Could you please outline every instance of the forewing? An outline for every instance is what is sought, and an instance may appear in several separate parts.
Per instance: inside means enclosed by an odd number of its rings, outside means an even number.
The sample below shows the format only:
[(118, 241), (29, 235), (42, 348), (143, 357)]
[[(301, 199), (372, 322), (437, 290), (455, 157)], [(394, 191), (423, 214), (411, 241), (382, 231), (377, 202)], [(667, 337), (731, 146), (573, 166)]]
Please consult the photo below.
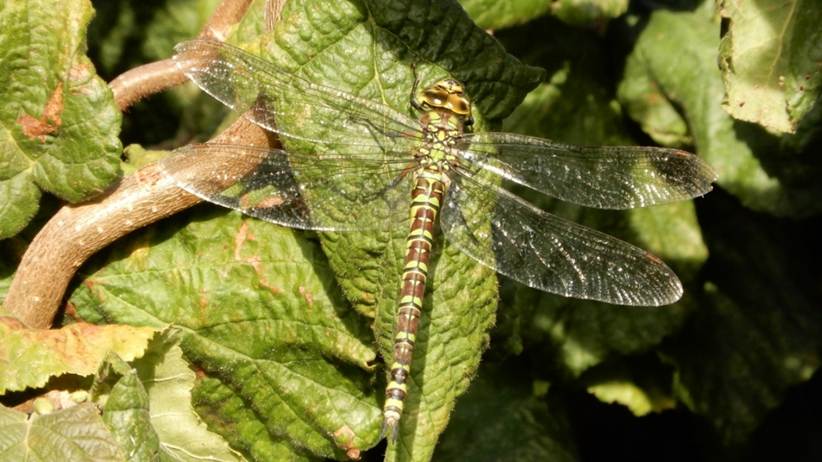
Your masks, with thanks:
[(380, 157), (352, 157), (339, 154), (309, 155), (289, 154), (283, 151), (237, 145), (204, 144), (187, 146), (177, 149), (173, 155), (161, 161), (162, 170), (181, 188), (206, 200), (276, 224), (295, 228), (328, 231), (348, 231), (368, 229), (390, 229), (407, 215), (410, 187), (408, 176), (403, 174), (406, 166), (398, 160), (388, 161)]
[(474, 166), (501, 176), (506, 179), (561, 200), (585, 206), (608, 209), (624, 209), (683, 200), (703, 195), (710, 191), (716, 176), (711, 167), (695, 155), (682, 150), (652, 147), (618, 146), (581, 146), (562, 144), (545, 139), (514, 134), (489, 132), (465, 135), (464, 139), (469, 148), (457, 152), (463, 164)]
[[(624, 305), (657, 306), (673, 303), (682, 296), (682, 287), (677, 277), (660, 259), (645, 251), (608, 235), (560, 218), (545, 212), (500, 187), (482, 181), (466, 172), (454, 176), (445, 198), (440, 223), (447, 240), (472, 258), (498, 272), (533, 288), (569, 297), (595, 300)], [(491, 217), (462, 213), (488, 203), (495, 203), (495, 211)]]
[[(259, 58), (236, 47), (215, 40), (201, 39), (177, 44), (174, 60), (181, 70), (204, 91), (264, 128), (291, 139), (309, 142), (312, 148), (323, 147), (344, 152), (349, 156), (372, 155), (375, 149), (397, 153), (408, 152), (422, 135), (417, 121), (383, 104), (358, 97), (338, 89), (314, 83), (273, 63)], [(299, 130), (278, 124), (276, 119), (286, 114), (308, 122), (300, 126)]]

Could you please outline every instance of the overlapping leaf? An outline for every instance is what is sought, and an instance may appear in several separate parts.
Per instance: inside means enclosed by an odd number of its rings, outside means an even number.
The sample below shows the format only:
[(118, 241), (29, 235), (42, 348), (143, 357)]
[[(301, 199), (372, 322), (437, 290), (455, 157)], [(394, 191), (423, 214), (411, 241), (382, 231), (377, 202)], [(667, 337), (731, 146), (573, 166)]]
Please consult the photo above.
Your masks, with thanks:
[(5, 102), (0, 109), (0, 238), (12, 236), (24, 227), (37, 211), (42, 189), (71, 202), (77, 202), (100, 192), (119, 176), (119, 143), (120, 114), (106, 85), (95, 73), (93, 65), (84, 55), (86, 27), (92, 15), (91, 5), (87, 0), (61, 1), (42, 0), (26, 2), (5, 2), (0, 12), (0, 27), (4, 32), (0, 37), (0, 78), (4, 83), (0, 91), (0, 99)]
[[(780, 215), (807, 216), (820, 210), (819, 196), (822, 184), (815, 180), (822, 171), (822, 162), (819, 158), (800, 155), (763, 130), (753, 125), (734, 121), (717, 103), (723, 101), (724, 89), (716, 61), (720, 23), (711, 18), (711, 6), (707, 3), (699, 9), (692, 12), (655, 11), (640, 34), (636, 46), (627, 60), (624, 77), (620, 84), (619, 95), (629, 114), (640, 122), (647, 133), (662, 143), (687, 141), (683, 128), (688, 124), (697, 153), (705, 158), (717, 171), (719, 184), (739, 198), (746, 206)], [(804, 127), (809, 133), (797, 136), (811, 135), (816, 127)], [(680, 50), (674, 54), (668, 50)]]
[[(346, 307), (316, 244), (285, 229), (234, 214), (223, 215), (201, 212), (190, 216), (184, 226), (171, 223), (136, 236), (120, 244), (103, 268), (85, 276), (83, 284), (71, 297), (79, 315), (88, 320), (155, 326), (176, 325), (182, 332), (182, 346), (188, 360), (197, 366), (201, 374), (220, 381), (255, 411), (248, 416), (263, 424), (274, 440), (286, 439), (291, 448), (325, 456), (341, 456), (347, 449), (338, 448), (344, 443), (365, 449), (377, 441), (380, 415), (375, 391), (370, 385), (369, 363), (374, 359), (366, 326)], [(344, 426), (351, 429), (353, 441), (335, 442), (332, 435)], [(224, 404), (217, 399), (209, 404), (217, 408)], [(200, 405), (211, 395), (200, 393)]]
[(819, 25), (822, 20), (822, 4), (812, 0), (786, 0), (777, 2), (725, 0), (720, 3), (720, 13), (729, 22), (721, 42), (720, 64), (727, 97), (722, 105), (734, 118), (759, 124), (772, 131), (783, 133), (794, 133), (802, 119), (819, 102), (822, 83), (822, 71), (819, 66), (822, 55), (819, 45), (822, 35)]
[(460, 0), (461, 4), (472, 19), (478, 26), (487, 29), (499, 29), (524, 23), (548, 13), (552, 7), (552, 3), (539, 0), (523, 0), (502, 2), (491, 0)]
[(570, 437), (569, 427), (564, 410), (559, 403), (548, 404), (545, 396), (535, 393), (525, 376), (516, 373), (522, 364), (482, 366), (478, 377), (456, 407), (452, 421), (435, 453), (435, 460), (547, 460), (559, 462), (571, 462), (579, 459)]
[(772, 410), (779, 405), (790, 387), (809, 379), (820, 366), (819, 350), (822, 345), (818, 333), (822, 326), (818, 302), (822, 296), (818, 285), (811, 282), (819, 273), (811, 268), (820, 249), (815, 237), (803, 236), (796, 231), (809, 223), (790, 223), (742, 210), (727, 196), (718, 196), (707, 214), (706, 231), (715, 261), (707, 267), (710, 281), (693, 320), (667, 349), (667, 359), (678, 368), (675, 386), (676, 396), (695, 412), (706, 417), (717, 430), (726, 444), (742, 443)]
[(90, 403), (84, 403), (45, 415), (35, 414), (31, 416), (0, 406), (0, 453), (5, 460), (23, 461), (28, 460), (68, 460), (80, 462), (117, 461), (124, 461), (124, 455), (104, 425), (95, 406)]

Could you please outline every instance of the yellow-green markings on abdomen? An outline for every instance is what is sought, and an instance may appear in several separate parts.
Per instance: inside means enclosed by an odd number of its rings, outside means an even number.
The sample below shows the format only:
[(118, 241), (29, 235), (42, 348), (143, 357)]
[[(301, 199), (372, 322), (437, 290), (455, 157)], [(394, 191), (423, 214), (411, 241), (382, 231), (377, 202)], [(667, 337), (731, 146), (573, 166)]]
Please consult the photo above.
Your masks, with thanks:
[(396, 438), (404, 401), (408, 392), (407, 384), (424, 298), (433, 241), (435, 221), (443, 201), (446, 189), (450, 183), (449, 170), (458, 165), (458, 161), (450, 152), (465, 129), (465, 124), (472, 121), (469, 101), (464, 97), (462, 85), (453, 79), (445, 79), (424, 90), (422, 100), (413, 105), (425, 111), (420, 118), (424, 134), (424, 141), (415, 152), (414, 186), (412, 191), (410, 212), (411, 224), (406, 240), (406, 249), (401, 287), (396, 317), (393, 359), (384, 407), (384, 432), (392, 439)]
[(407, 382), (410, 372), (410, 366), (422, 309), (433, 239), (434, 223), (441, 204), (445, 186), (442, 180), (442, 173), (435, 167), (417, 172), (412, 196), (412, 205), (410, 210), (411, 226), (406, 239), (406, 249), (399, 304), (396, 315), (396, 325), (394, 343), (394, 361), (391, 367), (391, 379), (386, 389), (386, 398), (384, 406), (384, 427), (394, 437), (403, 409), (403, 402), (407, 394)]

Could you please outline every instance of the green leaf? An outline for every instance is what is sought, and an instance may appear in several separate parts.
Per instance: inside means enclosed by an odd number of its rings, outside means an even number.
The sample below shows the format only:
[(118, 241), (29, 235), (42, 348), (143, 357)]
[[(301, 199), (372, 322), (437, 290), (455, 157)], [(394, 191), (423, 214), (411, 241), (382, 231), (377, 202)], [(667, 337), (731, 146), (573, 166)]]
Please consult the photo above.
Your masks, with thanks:
[(634, 209), (619, 213), (555, 206), (554, 211), (577, 222), (609, 233), (632, 243), (660, 257), (674, 268), (686, 289), (682, 300), (672, 305), (656, 308), (619, 307), (599, 302), (569, 299), (524, 288), (517, 290), (512, 303), (510, 316), (517, 318), (505, 322), (514, 326), (513, 335), (525, 337), (530, 343), (547, 342), (552, 346), (552, 352), (548, 357), (563, 370), (576, 377), (616, 355), (632, 355), (644, 352), (659, 344), (665, 337), (680, 329), (695, 303), (691, 293), (698, 287), (693, 282), (708, 256), (692, 202), (684, 202), (642, 209)]
[(442, 441), (435, 453), (435, 460), (506, 460), (570, 462), (578, 459), (564, 411), (560, 403), (547, 403), (544, 397), (537, 396), (527, 385), (529, 381), (508, 367), (493, 366), (488, 368), (484, 366), (468, 391), (458, 404), (448, 428), (443, 434)]
[[(295, 70), (309, 80), (377, 101), (416, 117), (410, 103), (414, 80), (414, 63), (422, 86), (449, 75), (465, 81), (481, 126), (483, 120), (500, 118), (510, 112), (541, 76), (541, 71), (523, 65), (506, 53), (498, 42), (475, 26), (455, 2), (406, 2), (402, 3), (294, 1), (287, 3), (274, 33), (259, 40), (263, 55), (283, 68)], [(466, 388), (488, 339), (485, 330), (493, 323), (497, 286), (490, 272), (448, 246), (433, 267), (431, 282), (417, 339), (406, 413), (398, 443), (388, 450), (398, 459), (428, 460), (456, 399)], [(383, 358), (392, 358), (393, 328), (408, 222), (386, 232), (322, 234), (322, 245), (346, 295), (358, 311), (376, 318), (374, 328)], [(307, 138), (332, 142), (341, 136), (330, 129), (337, 120), (305, 120), (303, 115), (285, 113), (277, 121), (280, 126)], [(385, 217), (390, 211), (387, 207), (374, 209), (374, 217)], [(429, 17), (442, 18), (435, 24)]]
[(555, 16), (567, 24), (580, 26), (601, 23), (620, 16), (624, 14), (628, 9), (628, 0), (558, 0), (551, 3), (552, 7), (552, 11)]
[[(112, 355), (108, 358), (110, 362), (106, 364), (96, 379), (108, 378), (110, 368), (123, 375), (114, 384), (104, 397), (105, 401), (102, 418), (116, 440), (125, 453), (127, 461), (150, 461), (157, 460), (160, 454), (159, 438), (151, 424), (149, 397), (135, 370), (120, 358)], [(95, 383), (93, 390), (101, 387), (100, 383)]]
[[(822, 204), (818, 199), (822, 184), (815, 180), (822, 172), (822, 162), (781, 148), (777, 139), (753, 125), (735, 122), (721, 107), (724, 91), (719, 71), (716, 67), (719, 25), (711, 16), (710, 3), (703, 7), (693, 12), (655, 11), (639, 36), (637, 43), (627, 61), (619, 93), (628, 113), (639, 121), (644, 130), (660, 142), (685, 141), (683, 120), (690, 129), (697, 153), (703, 156), (718, 173), (718, 184), (739, 198), (746, 207), (781, 215), (805, 216), (822, 210)], [(681, 118), (672, 116), (677, 111)]]
[(557, 0), (553, 1), (523, 0), (496, 1), (492, 0), (459, 0), (462, 5), (474, 21), (482, 28), (495, 30), (523, 24), (550, 13), (569, 25), (583, 26), (601, 23), (620, 16), (628, 10), (628, 0)]
[(243, 459), (237, 453), (230, 449), (225, 441), (218, 435), (209, 431), (195, 413), (191, 403), (191, 391), (195, 383), (195, 374), (183, 358), (183, 352), (177, 344), (178, 340), (170, 336), (154, 343), (145, 356), (135, 363), (141, 382), (147, 391), (151, 425), (157, 434), (161, 455), (167, 460), (196, 462), (204, 459), (213, 458), (223, 461), (237, 461)]
[[(694, 306), (693, 291), (698, 287), (692, 283), (708, 256), (692, 201), (647, 208), (634, 209), (619, 213), (585, 210), (576, 221), (607, 232), (637, 245), (660, 257), (674, 268), (686, 289), (684, 297), (675, 304), (657, 308), (636, 308), (618, 307), (597, 302), (565, 299), (550, 295), (541, 295), (542, 301), (535, 313), (535, 326), (554, 345), (557, 357), (563, 367), (576, 376), (615, 355), (632, 355), (644, 352), (659, 344), (665, 337), (679, 330)], [(526, 295), (521, 302), (528, 303)]]
[(35, 414), (31, 416), (0, 406), (0, 452), (5, 460), (12, 461), (34, 460), (51, 461), (61, 460), (81, 462), (120, 461), (125, 460), (123, 454), (104, 425), (94, 405), (90, 403), (84, 403), (45, 415)]
[(623, 405), (636, 416), (641, 417), (654, 412), (660, 412), (675, 408), (677, 404), (672, 392), (671, 385), (673, 372), (672, 368), (664, 364), (657, 354), (648, 354), (637, 356), (632, 356), (613, 361), (609, 361), (586, 372), (582, 378), (586, 390), (604, 403)]
[(505, 28), (525, 23), (548, 13), (552, 8), (552, 3), (540, 0), (516, 0), (503, 2), (492, 0), (460, 0), (461, 4), (468, 14), (479, 27), (492, 30)]
[(4, 338), (0, 346), (0, 393), (22, 390), (28, 387), (36, 388), (45, 385), (50, 377), (66, 374), (89, 375), (95, 373), (109, 352), (115, 353), (127, 360), (131, 360), (142, 355), (149, 340), (155, 333), (155, 329), (126, 326), (98, 326), (82, 323), (73, 324), (57, 330), (28, 329), (12, 318), (0, 318), (0, 337)]
[[(510, 31), (502, 37), (509, 46), (528, 56), (529, 61), (548, 69), (549, 76), (534, 90), (529, 93), (523, 102), (505, 121), (503, 127), (505, 131), (526, 134), (574, 144), (631, 144), (632, 140), (625, 130), (621, 108), (615, 97), (611, 83), (605, 77), (612, 72), (609, 68), (609, 56), (612, 52), (595, 32), (572, 27), (553, 19), (548, 19), (533, 26)], [(534, 33), (540, 33), (544, 43), (537, 47), (532, 46)]]
[(706, 212), (705, 230), (713, 260), (707, 269), (709, 281), (700, 297), (700, 304), (688, 326), (665, 349), (667, 360), (677, 368), (674, 394), (694, 412), (705, 417), (718, 432), (725, 444), (738, 444), (746, 440), (763, 420), (778, 406), (790, 388), (810, 378), (820, 367), (820, 330), (818, 272), (815, 268), (818, 251), (817, 236), (797, 232), (808, 226), (808, 222), (793, 223), (755, 214), (740, 208), (726, 196), (718, 195)]
[(243, 400), (240, 396), (217, 380), (206, 377), (198, 381), (193, 392), (193, 399), (197, 411), (210, 428), (224, 436), (232, 446), (248, 456), (250, 460), (261, 461), (272, 461), (287, 460), (291, 461), (308, 460), (317, 460), (309, 452), (293, 446), (289, 444), (288, 438), (269, 431), (265, 424)]
[(377, 441), (380, 417), (376, 392), (370, 387), (370, 364), (374, 359), (368, 327), (347, 307), (317, 245), (299, 234), (257, 220), (201, 209), (176, 222), (168, 222), (122, 241), (110, 255), (104, 267), (86, 275), (82, 284), (71, 297), (80, 316), (95, 322), (113, 322), (160, 327), (171, 325), (180, 329), (185, 356), (205, 376), (219, 381), (238, 395), (272, 434), (285, 436), (291, 446), (327, 457), (344, 454), (331, 435), (347, 426), (356, 437), (347, 444), (366, 449)]
[(103, 420), (126, 453), (129, 461), (141, 460), (198, 461), (205, 459), (225, 461), (239, 461), (243, 458), (231, 449), (222, 437), (209, 431), (196, 414), (191, 404), (191, 392), (195, 382), (195, 375), (183, 358), (178, 337), (174, 331), (168, 331), (153, 340), (145, 356), (134, 362), (134, 368), (116, 356), (109, 357), (109, 362), (101, 369), (92, 388), (96, 400), (104, 403)]
[(153, 12), (153, 18), (145, 30), (146, 39), (143, 43), (143, 53), (147, 58), (157, 60), (167, 58), (173, 54), (173, 48), (175, 44), (196, 36), (209, 18), (219, 2), (218, 0), (200, 0), (192, 2), (191, 0), (169, 0)]
[(120, 115), (106, 84), (95, 75), (93, 66), (85, 55), (85, 32), (92, 13), (90, 2), (82, 0), (65, 1), (41, 0), (25, 2), (7, 2), (0, 11), (0, 29), (5, 32), (0, 38), (0, 79), (5, 83), (0, 90), (0, 100), (5, 101), (0, 110), (0, 205), (0, 238), (11, 236), (23, 228), (36, 212), (41, 188), (71, 202), (78, 202), (102, 191), (120, 175), (118, 157), (121, 147), (118, 138)]
[(522, 290), (507, 309), (514, 311), (511, 315), (520, 317), (519, 326), (513, 334), (523, 336), (530, 344), (547, 343), (551, 348), (544, 365), (547, 371), (558, 367), (575, 377), (617, 355), (630, 355), (644, 352), (659, 344), (666, 336), (680, 329), (687, 315), (692, 302), (685, 300), (663, 308), (627, 308), (599, 303), (566, 299)]
[(529, 134), (576, 144), (626, 144), (632, 141), (621, 129), (622, 116), (618, 105), (602, 86), (592, 81), (590, 75), (565, 61), (562, 68), (555, 72), (547, 83), (543, 83), (528, 95), (523, 102), (504, 123), (505, 131)]
[(723, 0), (720, 4), (720, 13), (729, 22), (720, 44), (720, 64), (727, 97), (722, 105), (734, 118), (759, 124), (770, 130), (783, 133), (795, 133), (799, 122), (820, 100), (822, 49), (818, 46), (822, 38), (822, 5), (816, 0), (788, 0), (758, 3), (733, 0)]

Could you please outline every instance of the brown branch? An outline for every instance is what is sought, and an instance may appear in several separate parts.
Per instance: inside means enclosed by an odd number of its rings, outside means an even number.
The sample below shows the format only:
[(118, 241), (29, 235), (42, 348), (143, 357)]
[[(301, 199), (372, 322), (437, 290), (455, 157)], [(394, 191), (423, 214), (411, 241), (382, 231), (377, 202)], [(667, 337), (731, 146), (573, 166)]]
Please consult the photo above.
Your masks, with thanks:
[(225, 0), (217, 6), (209, 19), (201, 31), (200, 36), (214, 38), (218, 40), (224, 41), (230, 28), (239, 22), (251, 4), (253, 0)]
[[(68, 284), (76, 271), (89, 257), (115, 240), (140, 228), (177, 213), (198, 203), (202, 200), (178, 188), (170, 177), (163, 174), (159, 165), (154, 163), (127, 177), (101, 200), (74, 206), (63, 206), (40, 231), (29, 246), (22, 259), (4, 302), (5, 308), (27, 326), (33, 328), (49, 328), (59, 307)], [(269, 132), (241, 118), (224, 132), (210, 141), (219, 144), (237, 144), (263, 146), (270, 146)], [(217, 168), (204, 159), (199, 166), (204, 184), (226, 187), (229, 185), (215, 185), (213, 173)], [(236, 167), (246, 169), (255, 167), (246, 163)], [(220, 163), (219, 168), (224, 169), (227, 165)]]
[(133, 104), (146, 97), (186, 82), (187, 78), (171, 59), (166, 59), (160, 61), (149, 63), (127, 71), (117, 77), (108, 84), (114, 95), (115, 101), (122, 112)]
[[(119, 108), (123, 111), (135, 103), (147, 97), (186, 82), (186, 78), (171, 59), (167, 59), (150, 63), (128, 70), (111, 81), (109, 85)], [(223, 40), (232, 26), (241, 20), (252, 0), (225, 0), (218, 5), (199, 35)]]

